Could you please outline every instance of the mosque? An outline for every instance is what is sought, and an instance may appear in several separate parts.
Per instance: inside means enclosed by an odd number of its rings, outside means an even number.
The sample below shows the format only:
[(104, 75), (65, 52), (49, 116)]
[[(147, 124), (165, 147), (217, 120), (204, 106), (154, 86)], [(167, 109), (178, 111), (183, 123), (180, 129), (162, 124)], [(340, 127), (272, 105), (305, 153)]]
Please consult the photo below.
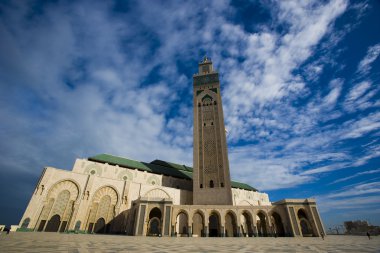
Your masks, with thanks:
[(210, 59), (206, 57), (199, 63), (198, 74), (193, 75), (193, 103), (194, 107), (193, 148), (193, 167), (173, 163), (161, 160), (143, 162), (106, 154), (95, 155), (86, 159), (76, 159), (72, 171), (63, 170), (51, 167), (45, 167), (19, 225), (21, 230), (30, 231), (120, 234), (142, 236), (226, 237), (286, 236), (297, 237), (319, 237), (325, 231), (314, 199), (285, 199), (275, 202), (270, 201), (268, 195), (246, 184), (230, 180), (230, 175), (219, 76)]

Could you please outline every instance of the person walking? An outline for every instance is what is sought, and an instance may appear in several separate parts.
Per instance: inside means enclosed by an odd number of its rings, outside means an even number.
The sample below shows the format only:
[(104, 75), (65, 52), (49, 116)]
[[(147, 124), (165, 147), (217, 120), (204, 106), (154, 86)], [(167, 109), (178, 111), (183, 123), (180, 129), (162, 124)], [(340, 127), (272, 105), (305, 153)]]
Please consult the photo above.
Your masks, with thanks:
[(367, 232), (367, 236), (370, 241), (371, 239), (371, 237), (369, 232)]
[(324, 240), (324, 234), (322, 230), (321, 233), (320, 233), (323, 240)]

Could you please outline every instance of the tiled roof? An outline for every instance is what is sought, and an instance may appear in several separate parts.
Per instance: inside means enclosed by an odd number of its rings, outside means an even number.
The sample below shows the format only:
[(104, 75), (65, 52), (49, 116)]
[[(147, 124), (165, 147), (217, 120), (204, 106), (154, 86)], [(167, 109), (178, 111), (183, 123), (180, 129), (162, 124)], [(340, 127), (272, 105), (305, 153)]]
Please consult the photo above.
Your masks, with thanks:
[[(139, 170), (157, 174), (161, 174), (178, 178), (187, 179), (192, 180), (193, 168), (186, 166), (160, 160), (155, 160), (150, 163), (147, 163), (120, 157), (107, 154), (101, 154), (91, 157), (89, 157), (88, 160), (97, 162), (106, 163), (113, 165), (117, 165), (121, 167), (137, 169)], [(254, 191), (258, 190), (247, 184), (234, 181), (231, 181), (231, 187), (236, 188)]]

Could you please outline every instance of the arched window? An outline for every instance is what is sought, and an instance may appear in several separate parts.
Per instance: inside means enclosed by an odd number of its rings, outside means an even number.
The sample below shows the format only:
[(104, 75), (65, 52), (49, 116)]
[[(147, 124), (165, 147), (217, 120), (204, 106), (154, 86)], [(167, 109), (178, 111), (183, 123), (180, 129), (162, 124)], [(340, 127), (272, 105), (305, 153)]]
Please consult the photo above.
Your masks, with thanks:
[(30, 218), (26, 218), (25, 220), (24, 218), (23, 224), (22, 222), (21, 228), (27, 228), (30, 222)]
[(79, 230), (81, 225), (81, 221), (77, 221), (75, 225), (75, 226), (74, 230), (77, 231)]
[(210, 188), (214, 188), (214, 184), (213, 180), (210, 180)]

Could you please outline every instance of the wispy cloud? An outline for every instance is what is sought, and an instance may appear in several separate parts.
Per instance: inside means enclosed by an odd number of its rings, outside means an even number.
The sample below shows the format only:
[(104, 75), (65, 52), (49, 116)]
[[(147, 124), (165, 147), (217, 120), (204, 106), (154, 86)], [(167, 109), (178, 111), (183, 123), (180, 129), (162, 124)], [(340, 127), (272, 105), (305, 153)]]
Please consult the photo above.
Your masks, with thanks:
[(368, 74), (371, 69), (371, 65), (378, 57), (380, 53), (380, 44), (376, 44), (368, 48), (366, 56), (360, 61), (358, 65), (357, 72), (361, 73), (362, 74)]
[(376, 170), (371, 170), (367, 171), (359, 172), (351, 176), (346, 177), (342, 178), (339, 179), (332, 182), (331, 184), (339, 183), (342, 182), (358, 177), (363, 175), (367, 175), (371, 174), (380, 173), (380, 169), (374, 169)]

